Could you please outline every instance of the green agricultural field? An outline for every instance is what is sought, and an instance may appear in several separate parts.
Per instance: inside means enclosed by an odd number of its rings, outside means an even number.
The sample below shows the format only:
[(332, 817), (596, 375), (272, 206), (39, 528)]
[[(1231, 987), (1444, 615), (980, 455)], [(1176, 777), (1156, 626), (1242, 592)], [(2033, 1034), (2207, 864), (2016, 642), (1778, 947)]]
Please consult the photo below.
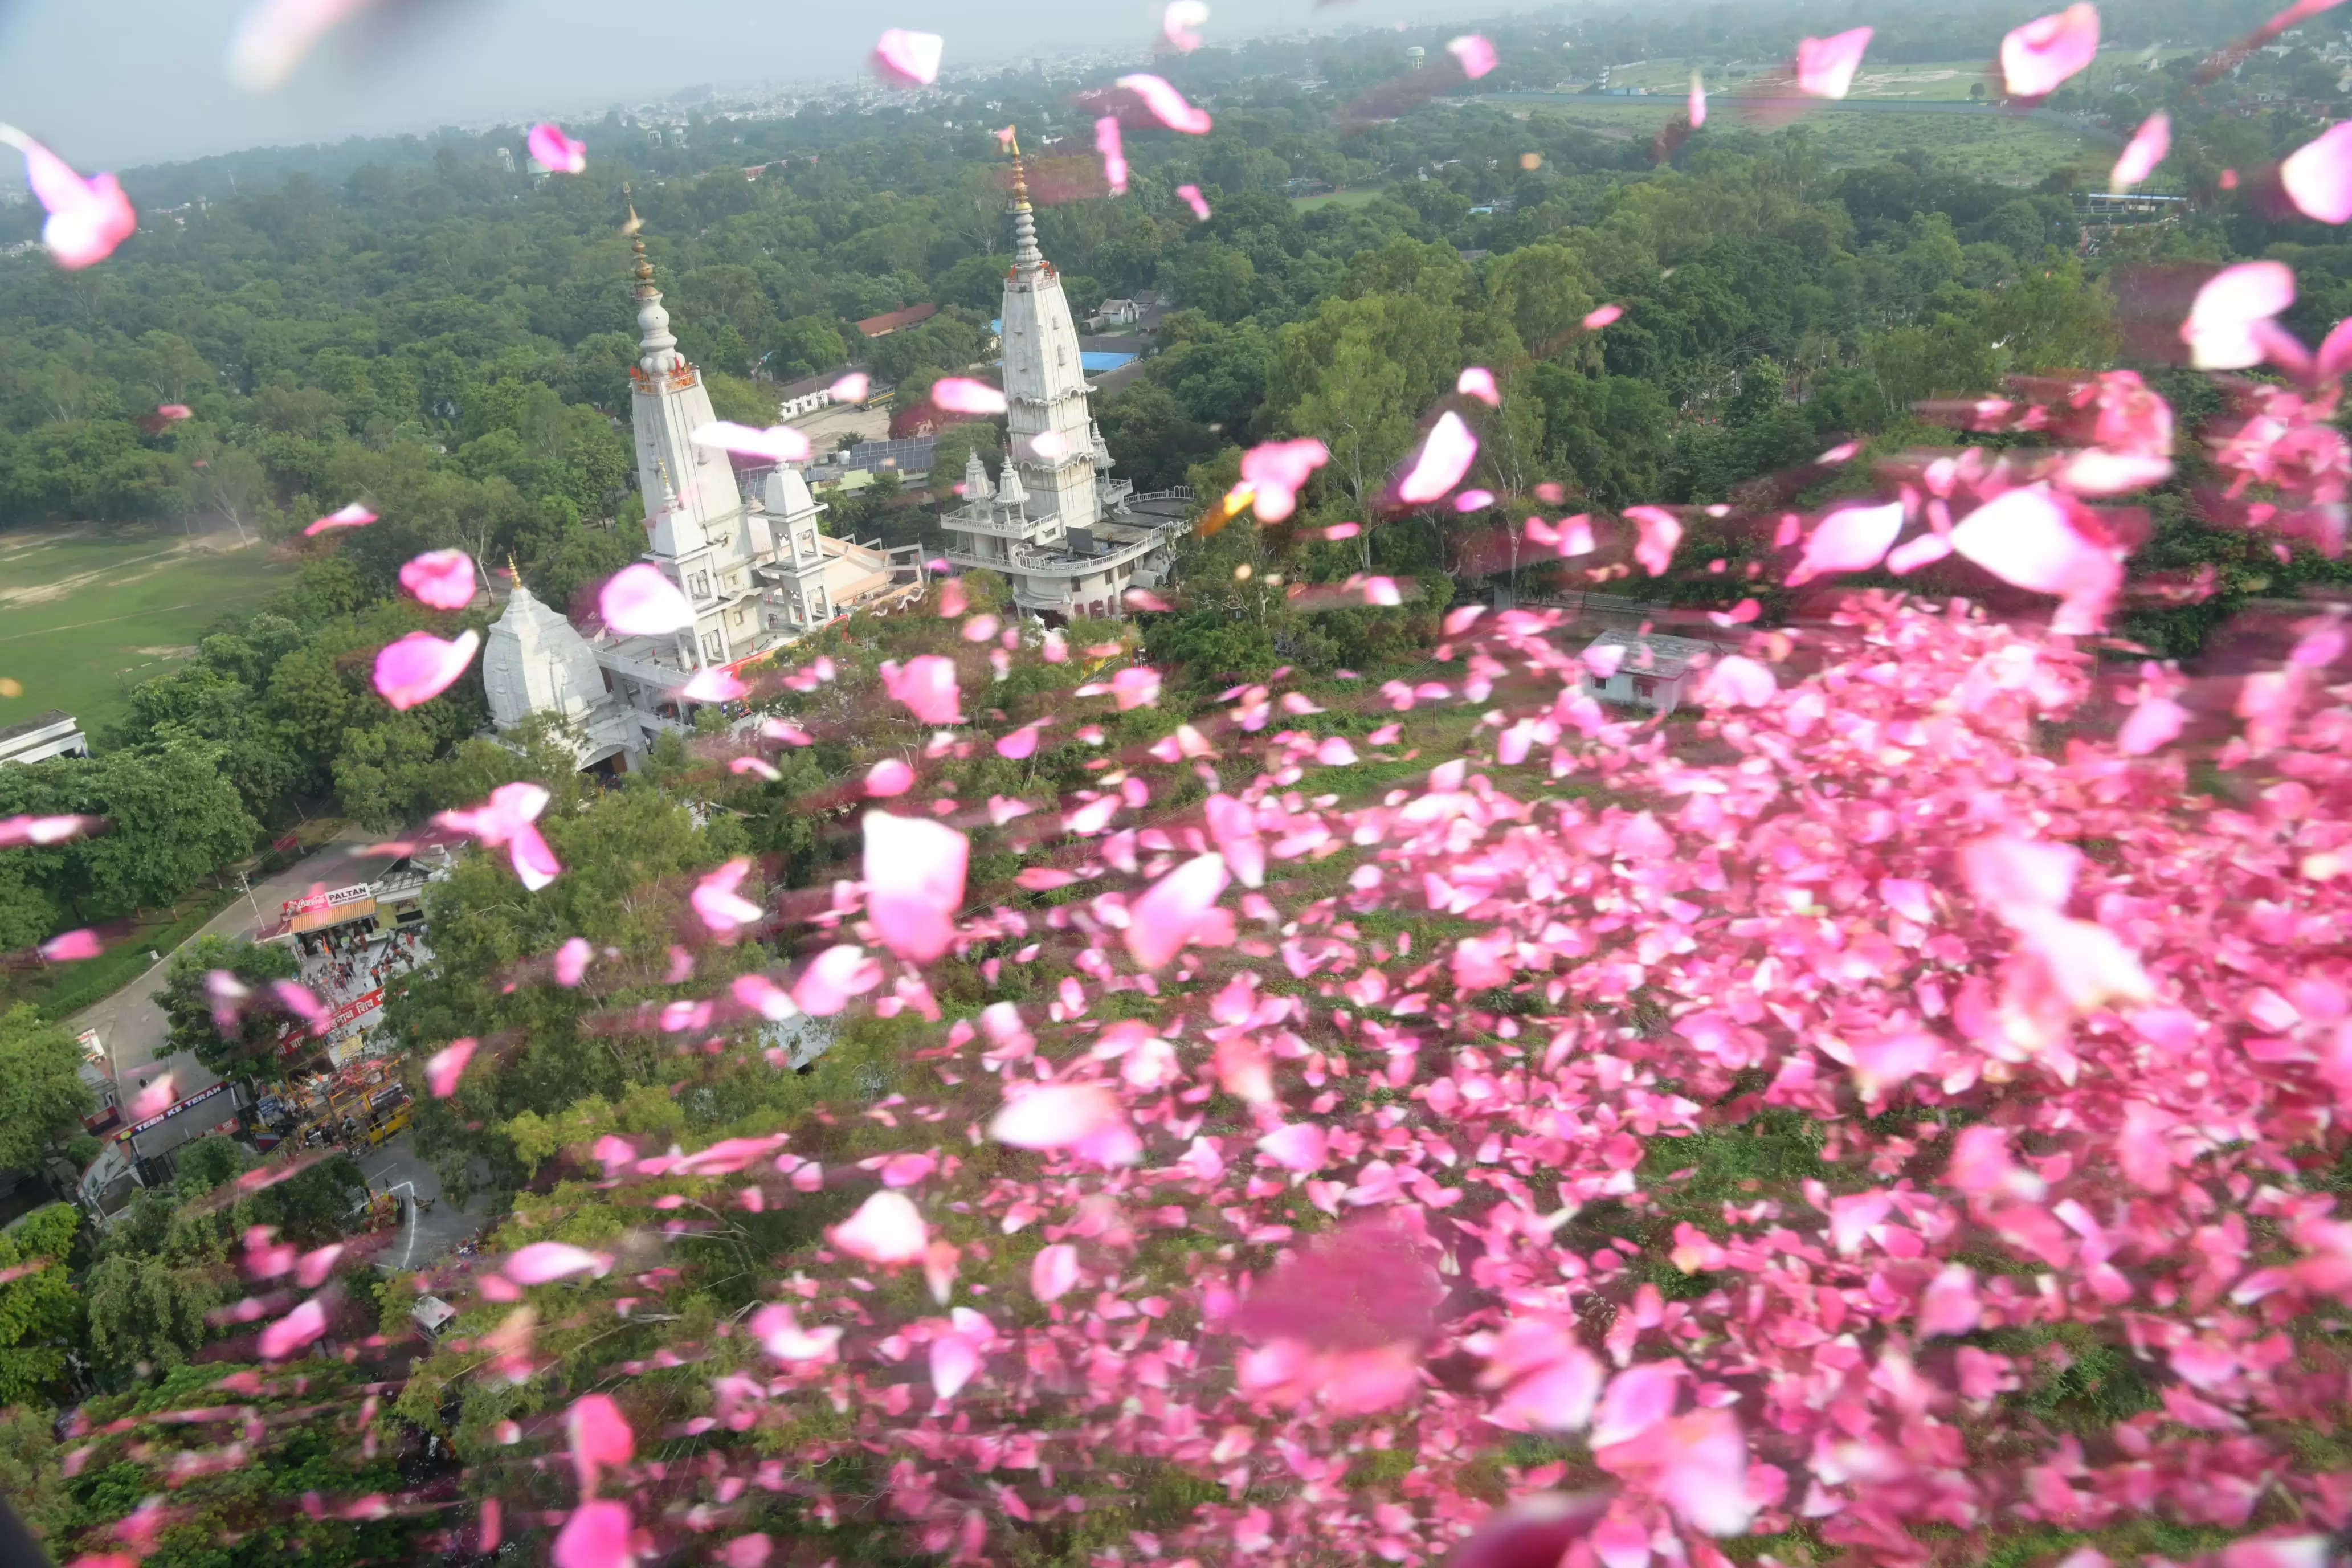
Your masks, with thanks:
[(0, 696), (0, 727), (52, 708), (73, 712), (88, 732), (102, 729), (121, 711), (126, 689), (194, 653), (195, 644), (222, 616), (245, 612), (291, 579), (292, 569), (272, 559), (265, 546), (221, 551), (215, 538), (190, 540), (173, 532), (140, 529), (84, 527), (0, 532), (0, 676), (22, 685), (22, 696)]
[[(1940, 113), (1905, 114), (1829, 110), (1801, 119), (1822, 156), (1833, 166), (1879, 163), (1906, 151), (1920, 151), (1961, 172), (1995, 183), (2021, 186), (2035, 184), (2055, 169), (2086, 160), (2103, 166), (2115, 156), (2115, 149), (2042, 121), (2012, 116)], [(1681, 99), (1656, 98), (1616, 103), (1573, 102), (1538, 108), (1534, 112), (1576, 125), (1603, 138), (1649, 140), (1684, 110)], [(1738, 110), (1727, 105), (1709, 120), (1708, 131), (1758, 130), (1770, 135), (1779, 129), (1768, 124), (1748, 126)]]

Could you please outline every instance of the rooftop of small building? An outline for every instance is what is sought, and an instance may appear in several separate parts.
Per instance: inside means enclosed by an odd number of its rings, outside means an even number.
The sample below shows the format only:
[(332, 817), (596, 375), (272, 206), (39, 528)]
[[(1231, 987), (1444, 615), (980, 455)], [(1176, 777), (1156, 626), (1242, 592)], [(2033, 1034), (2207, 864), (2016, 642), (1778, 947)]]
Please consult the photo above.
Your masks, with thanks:
[(74, 725), (76, 721), (72, 714), (63, 710), (48, 710), (13, 724), (0, 728), (0, 746), (12, 740), (29, 736), (62, 725)]
[(1612, 629), (1599, 634), (1587, 646), (1587, 650), (1612, 646), (1624, 647), (1628, 651), (1619, 669), (1625, 674), (1636, 673), (1671, 679), (1686, 673), (1701, 657), (1711, 658), (1725, 651), (1721, 645), (1707, 640), (1666, 635)]

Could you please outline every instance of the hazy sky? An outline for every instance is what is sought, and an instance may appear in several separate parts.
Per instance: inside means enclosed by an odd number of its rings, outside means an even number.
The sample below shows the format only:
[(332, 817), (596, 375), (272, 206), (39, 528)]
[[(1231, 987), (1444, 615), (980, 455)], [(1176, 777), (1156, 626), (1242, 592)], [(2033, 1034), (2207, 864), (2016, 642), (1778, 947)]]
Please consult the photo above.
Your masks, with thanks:
[[(85, 171), (277, 144), (433, 128), (445, 123), (574, 111), (664, 97), (686, 86), (823, 79), (853, 72), (885, 25), (944, 34), (950, 65), (1151, 41), (1160, 5), (1142, 0), (886, 0), (880, 6), (786, 0), (422, 0), (387, 37), (331, 38), (276, 95), (254, 98), (229, 85), (221, 68), (225, 45), (249, 0), (0, 0), (0, 118), (40, 137)], [(1316, 10), (1310, 0), (1213, 0), (1209, 33), (1230, 36), (1489, 15), (1511, 8), (1508, 0), (1361, 0)]]

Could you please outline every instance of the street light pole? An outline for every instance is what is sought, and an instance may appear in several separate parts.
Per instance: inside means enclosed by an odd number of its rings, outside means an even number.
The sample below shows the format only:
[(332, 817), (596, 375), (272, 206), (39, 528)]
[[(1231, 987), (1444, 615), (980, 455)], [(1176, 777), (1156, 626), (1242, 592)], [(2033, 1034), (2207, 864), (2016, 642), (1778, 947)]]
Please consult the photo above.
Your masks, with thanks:
[(261, 913), (249, 884), (248, 873), (239, 871), (240, 887), (247, 899), (255, 919), (257, 929), (261, 925)]

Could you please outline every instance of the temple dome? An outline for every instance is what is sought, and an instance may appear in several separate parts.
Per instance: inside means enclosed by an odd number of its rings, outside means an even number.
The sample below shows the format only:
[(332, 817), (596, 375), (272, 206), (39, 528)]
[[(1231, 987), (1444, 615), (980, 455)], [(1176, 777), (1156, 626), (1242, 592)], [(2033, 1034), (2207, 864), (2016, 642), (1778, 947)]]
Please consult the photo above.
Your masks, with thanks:
[(534, 712), (554, 712), (577, 721), (606, 700), (604, 676), (586, 640), (562, 615), (542, 603), (518, 582), (499, 621), (489, 628), (484, 648), (482, 668), (485, 689), (495, 724), (501, 731), (509, 730)]

